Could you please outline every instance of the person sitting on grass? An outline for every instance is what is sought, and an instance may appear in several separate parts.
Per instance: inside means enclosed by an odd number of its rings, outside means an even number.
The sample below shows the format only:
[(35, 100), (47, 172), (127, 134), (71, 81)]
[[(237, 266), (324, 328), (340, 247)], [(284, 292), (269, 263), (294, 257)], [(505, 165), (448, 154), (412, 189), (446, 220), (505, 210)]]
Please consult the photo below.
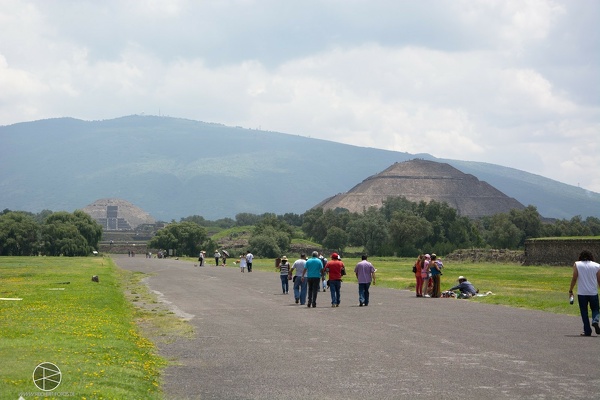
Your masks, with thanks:
[(476, 295), (479, 291), (463, 276), (459, 276), (458, 280), (459, 284), (449, 289), (449, 291), (453, 291), (459, 288), (460, 292), (457, 298), (470, 298)]

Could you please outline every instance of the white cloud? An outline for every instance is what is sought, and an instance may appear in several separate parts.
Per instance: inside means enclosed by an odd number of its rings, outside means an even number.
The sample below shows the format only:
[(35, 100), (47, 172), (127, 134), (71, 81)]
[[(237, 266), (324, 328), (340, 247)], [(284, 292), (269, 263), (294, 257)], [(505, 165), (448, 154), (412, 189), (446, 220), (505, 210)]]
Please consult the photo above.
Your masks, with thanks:
[(0, 13), (0, 38), (11, 38), (0, 43), (0, 124), (62, 116), (90, 119), (112, 118), (135, 113), (159, 114), (286, 132), (358, 145), (412, 152), (427, 152), (439, 157), (484, 161), (514, 167), (600, 192), (600, 162), (591, 151), (598, 152), (599, 108), (597, 92), (599, 57), (592, 51), (599, 41), (592, 37), (597, 27), (599, 6), (582, 0), (442, 1), (403, 2), (383, 1), (321, 1), (293, 2), (236, 0), (202, 2), (149, 0), (137, 2), (5, 2)]

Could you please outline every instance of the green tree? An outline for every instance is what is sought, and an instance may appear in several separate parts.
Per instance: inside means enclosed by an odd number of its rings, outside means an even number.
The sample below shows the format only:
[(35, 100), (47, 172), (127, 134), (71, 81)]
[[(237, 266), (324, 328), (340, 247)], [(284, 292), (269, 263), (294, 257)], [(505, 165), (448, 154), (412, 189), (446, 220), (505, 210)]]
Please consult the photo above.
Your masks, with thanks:
[(155, 236), (150, 241), (148, 247), (159, 249), (174, 249), (178, 255), (183, 255), (194, 256), (200, 253), (200, 247), (207, 239), (207, 229), (194, 222), (186, 222), (172, 223), (157, 232)]
[(596, 236), (600, 235), (600, 220), (599, 218), (590, 216), (586, 218), (585, 223), (589, 229), (591, 234), (591, 235)]
[(347, 230), (349, 235), (349, 244), (357, 246), (363, 246), (365, 251), (371, 255), (382, 255), (381, 252), (388, 241), (389, 236), (388, 231), (388, 225), (382, 213), (374, 207), (370, 207), (369, 209), (363, 212), (363, 214), (352, 219), (348, 224)]
[(519, 245), (520, 246), (524, 245), (524, 240), (528, 238), (533, 238), (540, 237), (542, 233), (542, 226), (541, 217), (535, 206), (531, 205), (522, 210), (512, 209), (509, 213), (509, 218), (512, 223), (524, 233), (522, 241)]
[(390, 235), (395, 245), (401, 248), (401, 255), (410, 256), (414, 255), (418, 246), (427, 238), (433, 234), (433, 228), (430, 222), (423, 217), (419, 216), (407, 211), (397, 211), (393, 213), (392, 218), (389, 224), (389, 229)]
[(343, 252), (348, 243), (348, 235), (345, 230), (334, 226), (327, 230), (327, 235), (323, 241), (323, 246), (328, 249), (332, 250), (336, 250), (341, 253)]
[(80, 210), (76, 210), (72, 215), (72, 220), (77, 229), (87, 242), (91, 249), (97, 249), (99, 241), (101, 240), (103, 231), (101, 226), (88, 214)]
[(262, 256), (273, 257), (278, 257), (288, 250), (290, 245), (293, 231), (292, 227), (282, 220), (278, 220), (275, 216), (265, 218), (258, 223), (254, 228), (251, 236), (249, 242), (252, 252)]
[(0, 215), (0, 255), (5, 256), (21, 256), (32, 255), (37, 251), (39, 226), (31, 215), (21, 212), (8, 212)]
[(201, 226), (211, 226), (210, 221), (207, 221), (203, 216), (197, 215), (194, 215), (183, 218), (180, 219), (180, 222), (193, 222)]
[(281, 219), (287, 223), (292, 226), (301, 227), (303, 222), (302, 216), (298, 214), (292, 213), (286, 213), (281, 216), (278, 216), (279, 219)]
[(86, 256), (93, 250), (84, 236), (79, 231), (73, 215), (67, 212), (56, 212), (47, 217), (41, 229), (42, 239), (42, 246), (44, 254), (51, 256)]
[(384, 200), (382, 206), (380, 210), (384, 216), (387, 221), (391, 220), (394, 213), (398, 211), (405, 211), (414, 212), (417, 204), (408, 200), (404, 197), (389, 197)]
[(213, 225), (221, 228), (226, 229), (236, 226), (236, 221), (230, 218), (222, 218), (215, 221), (214, 221)]
[(460, 217), (451, 223), (448, 232), (448, 240), (453, 246), (453, 250), (459, 248), (480, 247), (484, 245), (484, 243), (475, 224), (467, 217)]
[(497, 214), (491, 217), (489, 229), (485, 236), (488, 244), (495, 248), (504, 249), (517, 249), (524, 236), (524, 232), (511, 222), (507, 214), (501, 213), (503, 214)]
[(303, 220), (302, 229), (306, 236), (320, 243), (326, 236), (327, 228), (324, 224), (322, 217), (324, 212), (322, 208), (315, 208), (306, 211), (303, 215)]
[(282, 249), (278, 246), (276, 238), (272, 236), (264, 235), (259, 235), (253, 236), (249, 239), (249, 245), (252, 252), (256, 255), (264, 257), (272, 258), (276, 258), (281, 256), (283, 252)]
[(276, 214), (271, 214), (269, 215), (264, 215), (262, 219), (256, 223), (253, 230), (253, 234), (260, 234), (269, 228), (273, 228), (273, 230), (283, 233), (287, 235), (291, 238), (293, 234), (293, 229), (287, 222), (282, 219), (277, 218)]
[(235, 216), (236, 224), (238, 226), (251, 226), (256, 224), (261, 218), (260, 216), (255, 214), (249, 213), (240, 213)]

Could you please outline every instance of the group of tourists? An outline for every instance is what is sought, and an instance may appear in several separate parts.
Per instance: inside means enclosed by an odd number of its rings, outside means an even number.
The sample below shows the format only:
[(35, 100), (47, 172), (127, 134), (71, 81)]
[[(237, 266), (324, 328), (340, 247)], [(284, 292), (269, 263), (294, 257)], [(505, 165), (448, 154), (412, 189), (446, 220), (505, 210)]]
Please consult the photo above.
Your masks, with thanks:
[(249, 249), (245, 254), (241, 254), (239, 258), (239, 262), (240, 272), (245, 273), (247, 267), (248, 271), (248, 272), (252, 272), (253, 254), (252, 254)]
[[(289, 280), (293, 282), (293, 291), (296, 304), (305, 305), (314, 309), (317, 305), (317, 298), (322, 286), (324, 291), (329, 288), (331, 299), (331, 307), (339, 307), (341, 300), (341, 289), (343, 277), (346, 273), (346, 267), (337, 253), (332, 253), (329, 261), (318, 252), (314, 251), (308, 260), (305, 253), (301, 254), (299, 259), (291, 264), (285, 255), (275, 264), (280, 273), (282, 294), (289, 294)], [(354, 267), (354, 272), (358, 280), (359, 306), (369, 306), (369, 289), (371, 284), (375, 284), (375, 267), (367, 260), (367, 256), (363, 255), (361, 261)], [(321, 285), (324, 281), (326, 286)]]
[[(289, 281), (292, 281), (295, 303), (309, 307), (316, 307), (318, 291), (329, 289), (331, 297), (331, 307), (339, 307), (341, 300), (341, 291), (342, 279), (346, 272), (345, 266), (338, 253), (332, 253), (329, 262), (320, 252), (314, 251), (311, 258), (307, 259), (306, 254), (301, 254), (299, 259), (291, 265), (286, 255), (277, 261), (276, 267), (280, 273), (282, 294), (289, 294)], [(585, 250), (580, 253), (578, 260), (573, 265), (573, 274), (569, 291), (571, 305), (574, 301), (573, 290), (577, 283), (577, 298), (583, 323), (583, 331), (580, 336), (591, 336), (593, 327), (596, 334), (600, 336), (600, 307), (598, 293), (600, 285), (600, 264), (595, 263), (592, 252)], [(458, 284), (441, 293), (440, 278), (443, 273), (444, 263), (434, 254), (423, 254), (418, 256), (413, 266), (416, 282), (416, 297), (432, 298), (447, 297), (449, 293), (458, 298), (470, 298), (478, 295), (479, 291), (463, 276), (458, 276)], [(364, 254), (361, 261), (353, 268), (358, 281), (359, 306), (369, 306), (369, 286), (375, 283), (375, 274), (376, 270)], [(239, 257), (240, 272), (252, 272), (253, 254), (249, 251)], [(206, 252), (202, 251), (199, 256), (200, 267), (204, 265)], [(225, 258), (216, 250), (215, 255), (216, 265), (219, 265), (219, 257), (225, 262)], [(591, 324), (589, 319), (588, 306), (591, 310)]]
[[(433, 298), (445, 297), (470, 298), (477, 295), (480, 292), (463, 276), (458, 276), (458, 284), (441, 293), (440, 280), (444, 266), (442, 260), (438, 258), (436, 254), (420, 254), (412, 267), (414, 272), (416, 281), (416, 297)], [(453, 291), (458, 290), (458, 294)]]
[(440, 280), (442, 274), (443, 264), (441, 260), (437, 258), (436, 254), (421, 254), (418, 257), (413, 266), (413, 273), (415, 274), (416, 282), (416, 297), (435, 298), (441, 297)]
[[(239, 265), (241, 272), (245, 272), (246, 268), (248, 269), (248, 272), (252, 272), (252, 266), (253, 254), (249, 250), (244, 254), (240, 255)], [(215, 266), (226, 266), (227, 260), (229, 253), (224, 250), (219, 251), (218, 249), (214, 251)], [(199, 254), (198, 260), (199, 262), (198, 266), (202, 267), (206, 265), (206, 251), (202, 250)], [(236, 264), (236, 262), (233, 263)]]

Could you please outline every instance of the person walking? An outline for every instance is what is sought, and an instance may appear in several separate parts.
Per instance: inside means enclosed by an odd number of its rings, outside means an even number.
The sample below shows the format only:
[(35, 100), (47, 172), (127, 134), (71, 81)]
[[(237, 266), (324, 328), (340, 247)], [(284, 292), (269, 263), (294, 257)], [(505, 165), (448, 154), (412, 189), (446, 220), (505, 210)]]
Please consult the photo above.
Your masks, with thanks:
[(370, 297), (369, 290), (371, 283), (375, 284), (376, 279), (375, 274), (375, 269), (373, 265), (367, 260), (367, 255), (362, 255), (362, 259), (356, 266), (354, 270), (358, 281), (359, 301), (359, 307), (368, 306)]
[(240, 269), (242, 273), (246, 273), (245, 272), (247, 265), (246, 257), (243, 253), (240, 257), (240, 259), (239, 263)]
[(309, 260), (306, 261), (305, 268), (302, 275), (302, 280), (307, 280), (308, 288), (308, 298), (307, 307), (311, 307), (315, 308), (316, 306), (317, 295), (319, 291), (319, 286), (322, 274), (323, 264), (319, 258), (318, 259), (319, 254), (317, 251), (313, 251), (312, 256)]
[(339, 307), (340, 301), (340, 294), (342, 278), (342, 270), (345, 268), (343, 263), (336, 252), (331, 255), (331, 260), (327, 262), (325, 266), (325, 270), (328, 274), (329, 278), (328, 282), (331, 296), (331, 307)]
[(300, 259), (296, 260), (292, 266), (291, 270), (294, 275), (293, 280), (293, 288), (295, 300), (296, 304), (300, 303), (301, 305), (305, 305), (306, 301), (307, 289), (307, 282), (301, 278), (305, 268), (306, 260), (306, 256), (303, 252), (300, 256)]
[(283, 256), (280, 261), (280, 262), (277, 267), (277, 268), (280, 272), (280, 276), (283, 294), (288, 294), (289, 288), (289, 280), (288, 276), (290, 275), (290, 265), (286, 256)]
[(219, 266), (219, 260), (221, 256), (221, 255), (217, 249), (214, 254), (215, 261), (215, 265), (218, 266)]
[(424, 255), (420, 254), (415, 262), (414, 266), (413, 267), (413, 273), (415, 274), (416, 282), (416, 297), (423, 297), (423, 291), (422, 293), (423, 285), (423, 278), (422, 271), (423, 267)]
[(569, 295), (573, 297), (573, 288), (577, 282), (577, 298), (583, 323), (583, 332), (580, 336), (591, 336), (592, 332), (588, 315), (588, 304), (592, 314), (592, 325), (597, 335), (600, 335), (600, 311), (598, 291), (600, 284), (600, 264), (596, 263), (592, 254), (589, 250), (585, 250), (580, 253), (577, 261), (573, 264), (573, 273), (569, 290)]
[(246, 254), (246, 258), (247, 264), (248, 272), (252, 272), (253, 254), (252, 254), (249, 249)]
[(429, 267), (431, 272), (431, 276), (433, 281), (433, 290), (431, 296), (433, 298), (439, 298), (441, 295), (441, 288), (440, 283), (443, 265), (440, 260), (437, 260), (436, 254), (431, 254), (431, 262)]
[(322, 253), (319, 253), (319, 257), (318, 257), (321, 261), (323, 265), (322, 275), (321, 276), (321, 282), (322, 291), (325, 292), (328, 285), (327, 284), (327, 273), (325, 269), (325, 267), (328, 261), (327, 258), (324, 257)]
[(204, 265), (204, 264), (206, 253), (204, 250), (202, 250), (199, 255), (199, 267), (203, 267)]
[(222, 266), (226, 266), (226, 262), (228, 255), (228, 253), (224, 250), (222, 250)]

